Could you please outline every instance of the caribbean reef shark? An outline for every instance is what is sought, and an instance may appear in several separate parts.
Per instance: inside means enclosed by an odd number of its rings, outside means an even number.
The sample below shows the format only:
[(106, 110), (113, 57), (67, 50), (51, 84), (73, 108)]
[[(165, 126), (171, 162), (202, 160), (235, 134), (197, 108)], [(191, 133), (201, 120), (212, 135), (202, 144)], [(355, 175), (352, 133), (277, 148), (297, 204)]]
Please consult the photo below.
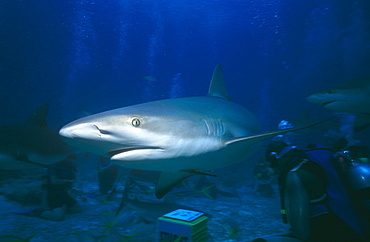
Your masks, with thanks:
[(354, 124), (354, 128), (356, 131), (360, 130), (364, 128), (370, 124), (370, 76), (356, 79), (345, 82), (338, 85), (321, 90), (309, 95), (306, 99), (311, 102), (322, 106), (327, 109), (334, 111), (342, 112), (351, 113), (356, 115), (356, 119)]
[(162, 197), (183, 179), (191, 175), (198, 174), (209, 175), (206, 171), (231, 165), (240, 162), (253, 154), (256, 150), (255, 144), (278, 135), (300, 129), (296, 128), (261, 134), (260, 124), (254, 115), (243, 107), (231, 101), (226, 90), (221, 66), (219, 64), (214, 71), (209, 90), (208, 96), (168, 99), (156, 101), (115, 109), (79, 119), (68, 124), (61, 129), (59, 133), (69, 143), (85, 151), (89, 151), (100, 155), (109, 157), (115, 164), (134, 169), (160, 171), (155, 193), (158, 198)]
[(46, 122), (46, 118), (48, 110), (48, 104), (44, 104), (37, 109), (25, 123), (6, 125), (0, 127), (0, 170), (16, 170), (47, 166), (62, 160), (71, 154), (75, 149), (74, 147), (70, 146), (61, 139), (57, 131), (48, 127)]

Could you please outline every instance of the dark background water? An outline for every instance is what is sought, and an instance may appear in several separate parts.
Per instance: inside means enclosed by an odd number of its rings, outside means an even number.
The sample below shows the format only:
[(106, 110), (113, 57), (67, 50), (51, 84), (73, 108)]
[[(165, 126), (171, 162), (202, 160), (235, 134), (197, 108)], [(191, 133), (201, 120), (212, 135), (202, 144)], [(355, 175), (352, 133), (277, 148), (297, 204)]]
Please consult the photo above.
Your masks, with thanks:
[(336, 83), (370, 74), (370, 2), (366, 0), (357, 1), (341, 0), (308, 0), (304, 1), (282, 0), (269, 1), (265, 0), (158, 0), (154, 1), (142, 0), (111, 1), (95, 0), (57, 1), (26, 0), (0, 1), (0, 78), (2, 84), (0, 90), (1, 124), (19, 122), (25, 119), (42, 103), (50, 103), (49, 122), (55, 129), (74, 119), (93, 113), (145, 101), (181, 96), (206, 95), (213, 68), (218, 64), (222, 64), (229, 93), (234, 101), (243, 105), (257, 115), (266, 131), (273, 129), (281, 119), (294, 119), (305, 108), (309, 108), (311, 115), (317, 117), (329, 115), (329, 111), (309, 103), (304, 99), (308, 94)]
[[(264, 131), (273, 130), (282, 119), (294, 120), (306, 107), (314, 118), (322, 118), (330, 116), (332, 112), (308, 102), (304, 98), (313, 92), (349, 79), (370, 75), (370, 0), (328, 0), (103, 0), (0, 0), (0, 125), (25, 121), (37, 107), (44, 103), (50, 103), (48, 120), (51, 127), (58, 129), (68, 122), (86, 115), (123, 106), (159, 99), (185, 96), (206, 95), (214, 66), (222, 63), (229, 94), (233, 100), (255, 113), (261, 122)], [(278, 200), (258, 200), (250, 187), (246, 186), (239, 194), (244, 200), (225, 204), (221, 200), (206, 200), (196, 197), (193, 202), (205, 205), (217, 219), (211, 220), (209, 228), (213, 238), (220, 237), (223, 242), (228, 231), (219, 229), (232, 221), (233, 213), (239, 214), (241, 239), (281, 232), (281, 224)], [(15, 234), (24, 237), (37, 234), (37, 241), (71, 241), (72, 234), (90, 227), (92, 234), (102, 231), (103, 226), (97, 228), (107, 217), (101, 218), (107, 206), (90, 199), (82, 203), (83, 213), (69, 217), (65, 222), (40, 222), (39, 218), (21, 217), (8, 212), (24, 208), (0, 197), (3, 210), (1, 228), (8, 234)], [(26, 194), (41, 194), (40, 174), (2, 182), (0, 194), (9, 194), (27, 200)], [(80, 164), (76, 188), (86, 195), (98, 191), (96, 168), (97, 158), (85, 158), (84, 167)], [(242, 168), (230, 167), (231, 173), (224, 170), (224, 176), (219, 176), (220, 184), (227, 182), (254, 183), (250, 171), (259, 158), (239, 164)], [(369, 129), (361, 132), (362, 137), (370, 138)], [(122, 228), (137, 226), (129, 221)], [(113, 202), (112, 209), (116, 209), (119, 205)]]

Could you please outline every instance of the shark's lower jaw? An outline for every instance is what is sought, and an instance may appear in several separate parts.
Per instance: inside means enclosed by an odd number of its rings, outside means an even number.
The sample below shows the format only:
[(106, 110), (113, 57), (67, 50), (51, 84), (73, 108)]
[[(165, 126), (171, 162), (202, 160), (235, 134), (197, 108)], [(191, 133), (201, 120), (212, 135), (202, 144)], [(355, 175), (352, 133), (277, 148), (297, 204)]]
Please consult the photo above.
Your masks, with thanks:
[(134, 150), (141, 149), (139, 148), (125, 148), (123, 149), (113, 150), (107, 153), (108, 156), (111, 157), (112, 157), (118, 154)]
[(139, 157), (143, 155), (147, 155), (153, 152), (163, 150), (159, 147), (129, 147), (131, 148), (126, 148), (109, 151), (107, 154), (112, 160), (118, 160), (129, 159), (130, 156), (131, 158), (131, 159), (135, 160)]

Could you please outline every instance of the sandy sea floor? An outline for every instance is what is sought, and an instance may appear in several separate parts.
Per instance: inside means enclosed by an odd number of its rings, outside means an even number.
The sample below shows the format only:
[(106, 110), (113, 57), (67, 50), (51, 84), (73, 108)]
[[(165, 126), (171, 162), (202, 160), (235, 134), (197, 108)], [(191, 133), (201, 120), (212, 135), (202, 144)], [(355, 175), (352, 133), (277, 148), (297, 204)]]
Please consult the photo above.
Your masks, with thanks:
[[(82, 213), (68, 214), (64, 220), (56, 222), (34, 217), (19, 215), (11, 212), (24, 211), (36, 207), (39, 202), (41, 194), (41, 181), (29, 174), (11, 175), (2, 176), (0, 187), (0, 208), (0, 236), (11, 235), (24, 238), (32, 236), (31, 241), (140, 241), (155, 241), (157, 230), (156, 223), (145, 223), (136, 212), (125, 206), (118, 218), (114, 215), (120, 203), (119, 192), (116, 199), (107, 203), (98, 198), (92, 198), (86, 195), (98, 190), (96, 182), (88, 182), (97, 173), (91, 172), (86, 172), (79, 175), (87, 178), (76, 183), (77, 199), (81, 205)], [(257, 197), (251, 186), (245, 185), (237, 189), (240, 198), (232, 197), (224, 197), (220, 196), (216, 199), (211, 199), (199, 193), (176, 198), (178, 204), (189, 206), (211, 215), (208, 221), (208, 241), (249, 241), (253, 238), (287, 231), (287, 226), (280, 221), (278, 193), (274, 198)], [(124, 182), (118, 183), (123, 186)]]

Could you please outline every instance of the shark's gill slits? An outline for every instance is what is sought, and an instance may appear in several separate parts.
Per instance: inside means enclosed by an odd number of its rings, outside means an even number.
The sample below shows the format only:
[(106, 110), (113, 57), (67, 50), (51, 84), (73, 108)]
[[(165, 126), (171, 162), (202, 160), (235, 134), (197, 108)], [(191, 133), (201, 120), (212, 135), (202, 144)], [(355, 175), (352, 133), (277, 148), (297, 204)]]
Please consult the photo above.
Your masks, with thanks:
[(207, 134), (213, 136), (221, 136), (225, 134), (225, 128), (223, 123), (222, 120), (215, 118), (205, 118), (201, 120), (205, 123), (207, 130)]

